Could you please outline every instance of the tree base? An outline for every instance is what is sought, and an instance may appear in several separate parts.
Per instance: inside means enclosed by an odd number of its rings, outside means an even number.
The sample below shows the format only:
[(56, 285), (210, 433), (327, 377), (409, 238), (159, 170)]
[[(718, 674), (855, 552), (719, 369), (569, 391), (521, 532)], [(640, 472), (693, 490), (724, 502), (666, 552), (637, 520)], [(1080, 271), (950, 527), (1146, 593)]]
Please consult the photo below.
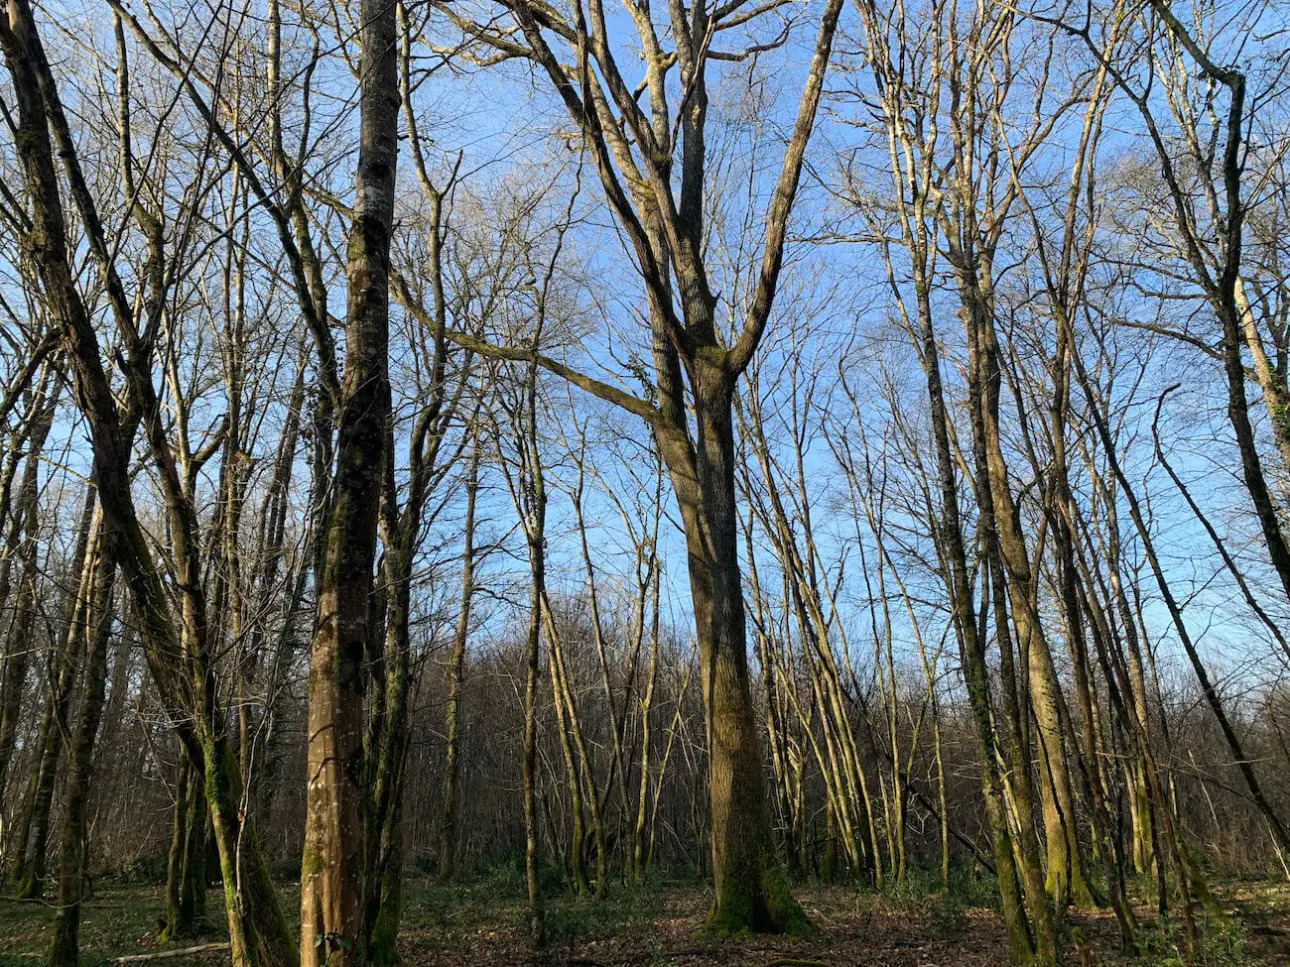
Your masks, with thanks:
[(12, 881), (15, 898), (21, 900), (32, 900), (41, 898), (43, 894), (43, 882), (41, 877), (37, 875), (33, 864), (25, 860), (20, 860), (14, 872)]
[(370, 967), (393, 967), (400, 962), (397, 950), (397, 938), (399, 922), (398, 913), (387, 906), (383, 906), (372, 929), (365, 960)]
[(758, 881), (725, 883), (719, 903), (714, 902), (702, 933), (712, 937), (726, 938), (755, 934), (780, 934), (795, 937), (814, 936), (818, 931), (793, 895), (787, 878), (773, 861), (764, 866)]

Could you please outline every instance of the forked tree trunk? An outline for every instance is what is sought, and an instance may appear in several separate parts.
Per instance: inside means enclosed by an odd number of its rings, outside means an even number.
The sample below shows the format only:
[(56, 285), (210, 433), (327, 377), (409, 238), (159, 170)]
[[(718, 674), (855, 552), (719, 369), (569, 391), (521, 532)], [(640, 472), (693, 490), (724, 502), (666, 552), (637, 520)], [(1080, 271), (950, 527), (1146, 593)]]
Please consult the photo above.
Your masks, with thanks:
[[(709, 921), (716, 932), (809, 930), (809, 922), (793, 897), (776, 859), (768, 823), (763, 772), (749, 680), (744, 608), (738, 559), (732, 419), (732, 390), (759, 346), (772, 310), (782, 264), (787, 228), (824, 83), (843, 0), (826, 0), (795, 122), (766, 214), (760, 269), (739, 334), (729, 349), (720, 342), (715, 314), (719, 301), (709, 287), (704, 258), (705, 129), (708, 99), (700, 47), (721, 16), (700, 6), (676, 16), (689, 25), (678, 40), (677, 66), (688, 94), (670, 118), (664, 94), (668, 70), (661, 53), (650, 56), (651, 135), (642, 146), (640, 131), (580, 93), (598, 69), (618, 77), (605, 41), (603, 17), (592, 16), (590, 33), (580, 10), (573, 38), (565, 37), (581, 53), (584, 84), (575, 84), (544, 33), (550, 19), (527, 2), (511, 7), (538, 64), (558, 91), (592, 153), (609, 208), (631, 242), (647, 293), (654, 384), (648, 402), (538, 356), (536, 339), (530, 351), (496, 348), (456, 332), (453, 340), (494, 357), (540, 364), (649, 422), (674, 486), (683, 521), (709, 734), (711, 843), (716, 897)], [(625, 116), (636, 116), (640, 106), (623, 85), (613, 81), (607, 94)], [(693, 442), (683, 383), (688, 378), (698, 439)], [(645, 176), (620, 180), (618, 171), (632, 168)], [(630, 141), (642, 148), (640, 169)], [(598, 68), (588, 66), (593, 47)], [(668, 130), (680, 131), (674, 144)], [(680, 200), (672, 192), (679, 179)]]
[(201, 767), (194, 768), (186, 750), (181, 745), (181, 762), (176, 787), (176, 801), (167, 874), (167, 903), (166, 926), (158, 941), (164, 942), (195, 936), (201, 931), (206, 913), (206, 855), (208, 824), (205, 792)]
[(571, 857), (576, 858), (575, 872), (580, 872), (582, 878), (577, 883), (580, 896), (586, 892), (586, 836), (583, 825), (582, 804), (587, 804), (591, 827), (591, 837), (596, 847), (596, 873), (594, 895), (598, 899), (603, 897), (607, 879), (605, 834), (599, 794), (596, 786), (594, 762), (588, 749), (574, 692), (570, 682), (570, 673), (565, 661), (563, 637), (555, 624), (549, 596), (543, 588), (543, 613), (548, 640), (549, 662), (556, 708), (563, 711), (562, 728), (562, 743), (569, 777), (570, 793), (573, 804), (574, 831), (571, 843)]
[(180, 925), (180, 911), (182, 891), (184, 853), (188, 837), (187, 816), (192, 783), (192, 771), (187, 754), (181, 745), (175, 783), (171, 841), (168, 853), (166, 892), (166, 925), (158, 938), (158, 942), (169, 942), (182, 935)]
[(218, 853), (230, 931), (231, 953), (234, 967), (295, 967), (294, 949), (287, 924), (254, 827), (241, 810), (243, 791), (235, 754), (226, 737), (206, 729), (199, 739), (187, 739), (189, 754), (203, 763), (206, 802)]
[(949, 435), (949, 419), (939, 361), (939, 351), (930, 302), (930, 282), (925, 273), (927, 250), (925, 239), (919, 238), (914, 260), (920, 347), (926, 380), (935, 450), (940, 519), (940, 552), (945, 561), (945, 581), (950, 599), (981, 765), (981, 781), (999, 885), (1003, 917), (1008, 932), (1010, 952), (1014, 963), (1028, 963), (1035, 955), (1035, 941), (1023, 899), (1012, 838), (1007, 819), (1003, 788), (996, 750), (989, 676), (985, 655), (985, 645), (978, 626), (959, 505), (955, 463)]

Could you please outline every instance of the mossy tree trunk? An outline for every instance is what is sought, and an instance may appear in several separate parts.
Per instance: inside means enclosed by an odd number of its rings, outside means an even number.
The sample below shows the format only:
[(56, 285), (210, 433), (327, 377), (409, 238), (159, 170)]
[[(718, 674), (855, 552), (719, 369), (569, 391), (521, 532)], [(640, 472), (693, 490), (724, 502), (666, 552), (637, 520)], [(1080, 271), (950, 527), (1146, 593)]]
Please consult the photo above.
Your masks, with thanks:
[(210, 826), (205, 791), (194, 783), (190, 788), (186, 811), (186, 835), (181, 867), (181, 885), (178, 912), (178, 929), (190, 935), (200, 934), (204, 928), (207, 912), (207, 852)]
[(349, 236), (346, 347), (336, 446), (337, 466), (325, 532), (317, 627), (310, 656), (306, 833), (301, 875), (300, 959), (303, 967), (362, 964), (365, 958), (364, 893), (368, 820), (368, 770), (364, 762), (366, 657), (371, 647), (381, 648), (373, 605), (373, 577), (384, 476), (391, 405), (388, 368), (390, 254), (397, 155), (399, 89), (397, 77), (396, 5), (385, 0), (363, 0), (359, 9), (360, 140), (354, 214)]
[(241, 812), (242, 790), (236, 756), (225, 735), (208, 733), (188, 748), (190, 754), (200, 755), (203, 766), (206, 802), (218, 854), (230, 934), (230, 951), (235, 967), (296, 967), (295, 947), (253, 825)]
[(181, 744), (175, 782), (171, 841), (168, 852), (167, 864), (165, 928), (158, 938), (159, 942), (169, 942), (185, 934), (180, 933), (181, 907), (183, 888), (183, 867), (188, 839), (188, 806), (191, 794), (192, 780), (192, 769), (186, 752)]
[[(684, 524), (709, 739), (709, 802), (714, 901), (707, 923), (717, 934), (735, 934), (747, 930), (801, 933), (811, 926), (792, 894), (770, 837), (762, 758), (754, 712), (747, 658), (746, 620), (738, 552), (739, 525), (736, 506), (733, 425), (733, 381), (723, 359), (714, 365), (703, 361), (693, 370), (697, 438), (693, 453), (694, 478), (678, 488)], [(674, 445), (660, 448), (670, 470), (678, 461)]]
[(176, 782), (176, 799), (168, 861), (166, 894), (167, 902), (166, 926), (159, 940), (165, 942), (195, 936), (202, 930), (206, 914), (206, 856), (209, 827), (202, 767), (199, 763), (195, 769), (186, 749), (181, 744), (180, 765)]

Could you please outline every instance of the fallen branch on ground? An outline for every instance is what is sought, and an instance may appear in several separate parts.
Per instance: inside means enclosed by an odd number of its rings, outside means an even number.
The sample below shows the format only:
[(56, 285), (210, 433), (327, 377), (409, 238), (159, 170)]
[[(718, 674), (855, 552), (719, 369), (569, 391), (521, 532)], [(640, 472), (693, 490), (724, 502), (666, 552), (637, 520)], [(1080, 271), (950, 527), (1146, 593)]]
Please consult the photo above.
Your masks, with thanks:
[(106, 962), (113, 964), (137, 963), (213, 952), (228, 949), (230, 945), (226, 942), (204, 944), (182, 949), (167, 950), (155, 953), (128, 955), (112, 959)]

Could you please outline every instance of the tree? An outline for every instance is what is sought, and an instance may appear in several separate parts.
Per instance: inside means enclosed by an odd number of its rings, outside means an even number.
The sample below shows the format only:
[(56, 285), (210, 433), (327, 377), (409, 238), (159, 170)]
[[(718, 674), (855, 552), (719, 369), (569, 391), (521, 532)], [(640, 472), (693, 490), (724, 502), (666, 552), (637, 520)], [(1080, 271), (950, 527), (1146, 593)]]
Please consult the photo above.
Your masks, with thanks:
[(318, 622), (311, 653), (309, 695), (308, 820), (301, 874), (301, 962), (305, 967), (364, 963), (363, 896), (365, 806), (364, 729), (365, 661), (373, 640), (373, 581), (384, 462), (392, 458), (387, 448), (390, 395), (388, 372), (390, 248), (394, 214), (399, 94), (395, 5), (381, 0), (365, 0), (360, 9), (360, 139), (353, 222), (348, 241), (346, 359), (337, 426), (337, 464), (326, 526), (323, 570), (318, 595)]
[[(738, 540), (732, 407), (736, 385), (757, 349), (769, 321), (782, 264), (788, 225), (843, 3), (826, 0), (797, 115), (767, 212), (760, 277), (732, 342), (722, 338), (704, 247), (708, 69), (715, 55), (711, 37), (746, 22), (756, 12), (734, 7), (673, 9), (670, 25), (678, 49), (665, 52), (648, 7), (631, 8), (646, 72), (649, 112), (641, 108), (618, 66), (601, 3), (592, 0), (589, 21), (579, 3), (571, 21), (524, 1), (509, 5), (528, 46), (483, 28), (484, 38), (508, 56), (528, 57), (546, 76), (588, 145), (610, 211), (629, 241), (645, 289), (654, 372), (648, 400), (583, 375), (540, 353), (491, 346), (457, 333), (455, 340), (484, 354), (531, 360), (648, 422), (669, 473), (684, 524), (710, 747), (709, 801), (715, 898), (708, 925), (716, 932), (807, 930), (808, 923), (777, 864), (767, 822), (763, 771), (753, 712)], [(668, 75), (675, 66), (683, 98), (670, 109)], [(571, 47), (576, 65), (567, 70), (552, 44)], [(680, 177), (679, 198), (673, 195), (673, 179)], [(693, 429), (687, 414), (687, 402), (694, 407)]]

